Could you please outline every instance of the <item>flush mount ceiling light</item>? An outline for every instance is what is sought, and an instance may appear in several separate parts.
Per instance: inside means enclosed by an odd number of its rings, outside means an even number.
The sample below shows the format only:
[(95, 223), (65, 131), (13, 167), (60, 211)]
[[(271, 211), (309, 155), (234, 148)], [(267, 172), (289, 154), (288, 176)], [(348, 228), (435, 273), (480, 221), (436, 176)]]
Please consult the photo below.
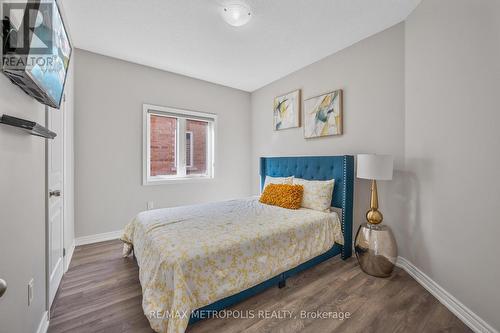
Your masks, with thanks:
[(252, 16), (251, 11), (249, 7), (243, 4), (230, 4), (223, 7), (221, 11), (222, 18), (230, 25), (236, 27), (241, 26), (247, 24), (250, 20)]

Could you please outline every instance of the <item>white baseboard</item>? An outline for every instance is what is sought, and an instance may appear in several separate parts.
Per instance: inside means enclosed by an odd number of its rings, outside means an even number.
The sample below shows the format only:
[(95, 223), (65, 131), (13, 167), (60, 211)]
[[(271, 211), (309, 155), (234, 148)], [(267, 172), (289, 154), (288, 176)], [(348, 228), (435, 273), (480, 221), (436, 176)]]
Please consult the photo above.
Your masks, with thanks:
[(36, 333), (46, 333), (48, 329), (49, 326), (48, 313), (49, 312), (45, 311), (42, 317), (37, 330)]
[(419, 269), (406, 259), (402, 257), (398, 257), (397, 266), (403, 269), (428, 291), (461, 320), (475, 332), (486, 333), (500, 333), (481, 318), (449, 293)]
[(76, 246), (75, 241), (74, 239), (73, 242), (69, 249), (67, 249), (66, 256), (64, 263), (65, 263), (64, 272), (66, 272), (68, 271), (71, 260)]
[(104, 233), (86, 236), (76, 238), (75, 241), (75, 245), (77, 246), (95, 243), (111, 240), (119, 239), (120, 238), (122, 234), (122, 230), (117, 230), (119, 231), (115, 231)]

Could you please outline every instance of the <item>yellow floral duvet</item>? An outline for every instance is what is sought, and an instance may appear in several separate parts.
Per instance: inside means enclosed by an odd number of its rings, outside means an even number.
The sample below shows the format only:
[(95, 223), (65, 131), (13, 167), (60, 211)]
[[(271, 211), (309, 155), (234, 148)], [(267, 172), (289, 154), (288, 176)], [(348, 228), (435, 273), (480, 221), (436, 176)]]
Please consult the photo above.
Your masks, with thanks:
[(336, 243), (343, 244), (340, 220), (335, 212), (328, 213), (307, 209), (291, 210), (259, 203), (258, 197), (207, 204), (163, 209), (142, 212), (126, 226), (122, 237), (126, 256), (131, 244), (140, 269), (139, 274), (143, 295), (143, 309), (153, 329), (158, 332), (184, 332), (188, 324), (191, 311), (254, 286), (329, 250)]

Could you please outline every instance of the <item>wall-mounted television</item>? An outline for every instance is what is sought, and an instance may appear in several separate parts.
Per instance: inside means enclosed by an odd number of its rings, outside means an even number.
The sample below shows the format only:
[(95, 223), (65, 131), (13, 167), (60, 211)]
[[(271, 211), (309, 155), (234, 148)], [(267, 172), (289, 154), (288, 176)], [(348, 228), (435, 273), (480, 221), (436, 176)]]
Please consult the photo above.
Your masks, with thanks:
[(3, 34), (2, 71), (11, 81), (29, 95), (33, 97), (43, 104), (59, 109), (61, 103), (72, 51), (72, 47), (56, 1), (30, 0), (24, 2), (14, 1), (6, 1), (2, 3), (2, 30)]

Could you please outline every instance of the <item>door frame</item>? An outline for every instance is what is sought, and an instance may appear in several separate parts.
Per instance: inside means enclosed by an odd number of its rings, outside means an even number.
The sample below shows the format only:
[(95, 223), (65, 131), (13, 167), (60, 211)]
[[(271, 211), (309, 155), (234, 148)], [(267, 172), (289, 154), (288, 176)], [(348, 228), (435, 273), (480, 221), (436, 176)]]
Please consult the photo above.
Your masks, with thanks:
[[(49, 240), (50, 242), (49, 227), (49, 174), (48, 161), (49, 157), (48, 148), (48, 139), (45, 139), (45, 306), (47, 313), (47, 317), (49, 321), (50, 317), (50, 256), (49, 258), (50, 247)], [(45, 105), (45, 124), (48, 129), (48, 116), (49, 118), (48, 112), (50, 112), (49, 107)]]

